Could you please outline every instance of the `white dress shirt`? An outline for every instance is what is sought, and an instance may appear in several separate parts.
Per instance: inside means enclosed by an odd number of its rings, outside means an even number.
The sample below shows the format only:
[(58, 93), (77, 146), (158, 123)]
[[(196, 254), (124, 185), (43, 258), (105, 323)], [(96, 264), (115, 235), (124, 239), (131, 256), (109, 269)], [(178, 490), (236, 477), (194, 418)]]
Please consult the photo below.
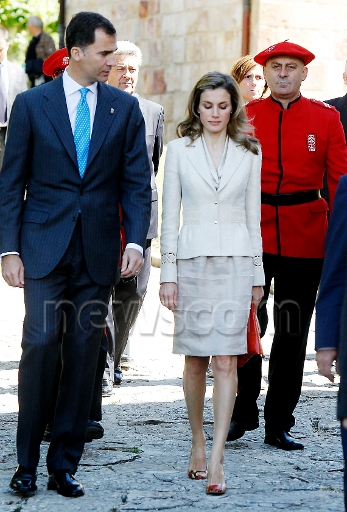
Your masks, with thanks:
[[(69, 67), (67, 67), (63, 74), (63, 86), (66, 100), (67, 108), (73, 134), (75, 130), (76, 115), (77, 111), (77, 107), (81, 97), (80, 89), (83, 87), (79, 84), (70, 77), (68, 73)], [(90, 136), (92, 133), (93, 125), (95, 114), (97, 102), (98, 88), (98, 83), (96, 82), (86, 88), (91, 92), (86, 95), (86, 99), (89, 107), (90, 113)]]
[[(69, 76), (68, 71), (69, 67), (67, 67), (64, 72), (62, 77), (63, 81), (63, 87), (65, 95), (68, 113), (72, 129), (72, 133), (74, 133), (76, 119), (77, 107), (81, 97), (80, 89), (83, 87)], [(97, 103), (98, 87), (98, 83), (96, 82), (87, 87), (91, 92), (91, 94), (87, 93), (86, 97), (90, 112), (90, 129), (92, 134), (93, 125)], [(143, 256), (143, 248), (137, 244), (133, 243), (127, 243), (126, 248), (127, 249), (133, 248), (138, 250)], [(16, 252), (11, 251), (0, 254), (0, 258), (7, 255), (14, 254), (20, 255)]]

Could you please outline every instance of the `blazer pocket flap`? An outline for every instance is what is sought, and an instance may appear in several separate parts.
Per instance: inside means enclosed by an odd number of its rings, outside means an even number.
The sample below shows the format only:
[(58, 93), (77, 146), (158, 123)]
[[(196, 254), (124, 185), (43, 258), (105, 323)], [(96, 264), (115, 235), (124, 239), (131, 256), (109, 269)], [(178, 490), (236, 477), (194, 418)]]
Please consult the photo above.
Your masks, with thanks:
[(34, 223), (42, 224), (46, 222), (49, 216), (49, 213), (47, 212), (35, 210), (26, 210), (23, 215), (23, 222)]
[(316, 213), (327, 212), (329, 209), (328, 205), (324, 199), (320, 199), (317, 201), (313, 201), (310, 205), (310, 210), (312, 213)]

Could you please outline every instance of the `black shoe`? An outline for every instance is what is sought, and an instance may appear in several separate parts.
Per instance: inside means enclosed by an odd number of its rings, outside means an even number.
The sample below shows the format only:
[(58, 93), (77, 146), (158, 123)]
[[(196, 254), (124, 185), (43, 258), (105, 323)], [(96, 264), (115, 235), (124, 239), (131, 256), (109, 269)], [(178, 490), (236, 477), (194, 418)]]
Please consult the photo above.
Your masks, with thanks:
[(36, 481), (37, 475), (36, 468), (30, 469), (20, 465), (19, 464), (10, 482), (10, 488), (15, 492), (24, 496), (31, 496), (35, 494), (37, 490)]
[(122, 382), (123, 378), (123, 374), (120, 366), (119, 366), (115, 368), (114, 373), (114, 384), (116, 385), (120, 385)]
[(113, 384), (111, 380), (107, 378), (103, 378), (102, 381), (102, 396), (111, 396), (113, 392)]
[(304, 450), (304, 445), (295, 441), (293, 437), (288, 433), (284, 431), (281, 431), (277, 433), (266, 433), (264, 443), (269, 445), (276, 446), (276, 447), (287, 451), (300, 450)]
[(86, 442), (91, 442), (92, 440), (101, 439), (104, 435), (104, 429), (100, 423), (96, 421), (92, 420), (88, 420), (88, 424), (86, 432)]
[(49, 475), (49, 478), (47, 486), (47, 490), (57, 490), (58, 494), (62, 495), (66, 497), (79, 497), (84, 495), (84, 489), (82, 484), (77, 481), (69, 470), (57, 470)]
[(43, 441), (47, 442), (51, 442), (52, 438), (53, 427), (53, 423), (48, 423), (46, 426), (45, 431), (43, 437)]
[(232, 420), (230, 426), (227, 437), (226, 441), (234, 441), (242, 437), (245, 433), (245, 429), (239, 422)]

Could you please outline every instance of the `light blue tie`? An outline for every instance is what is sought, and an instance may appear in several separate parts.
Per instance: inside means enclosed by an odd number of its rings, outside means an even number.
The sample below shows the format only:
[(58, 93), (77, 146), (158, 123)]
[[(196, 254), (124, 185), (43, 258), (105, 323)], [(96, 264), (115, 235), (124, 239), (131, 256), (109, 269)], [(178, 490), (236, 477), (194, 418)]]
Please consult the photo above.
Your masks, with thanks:
[(87, 163), (90, 141), (90, 112), (88, 104), (86, 98), (87, 93), (89, 92), (88, 88), (80, 88), (81, 97), (77, 107), (76, 120), (75, 124), (74, 139), (76, 148), (79, 171), (81, 178), (83, 178), (85, 171)]

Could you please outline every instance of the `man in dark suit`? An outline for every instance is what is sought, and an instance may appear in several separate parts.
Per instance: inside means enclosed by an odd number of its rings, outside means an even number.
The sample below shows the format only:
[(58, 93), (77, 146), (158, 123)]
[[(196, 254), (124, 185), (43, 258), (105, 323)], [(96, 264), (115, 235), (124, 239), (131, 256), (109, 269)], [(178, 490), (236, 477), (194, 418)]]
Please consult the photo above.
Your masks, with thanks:
[(97, 13), (83, 12), (73, 17), (66, 30), (66, 44), (70, 59), (68, 70), (54, 81), (17, 96), (10, 120), (7, 145), (0, 181), (0, 249), (3, 277), (9, 285), (24, 288), (26, 311), (23, 330), (22, 353), (19, 369), (19, 408), (17, 438), (18, 467), (10, 483), (11, 490), (24, 495), (36, 492), (36, 470), (40, 454), (40, 445), (46, 424), (54, 406), (54, 374), (61, 351), (62, 367), (54, 413), (54, 428), (47, 456), (48, 488), (68, 497), (76, 497), (84, 494), (83, 486), (73, 478), (83, 451), (102, 331), (111, 288), (119, 279), (119, 201), (123, 209), (123, 221), (128, 243), (122, 259), (121, 276), (127, 278), (138, 274), (143, 264), (142, 250), (145, 246), (150, 217), (150, 172), (146, 150), (144, 122), (137, 101), (130, 96), (104, 84), (115, 61), (114, 53), (117, 47), (115, 29), (107, 19)]
[[(333, 99), (325, 100), (325, 102), (335, 107), (340, 113), (340, 119), (344, 129), (346, 139), (347, 141), (347, 93), (345, 96), (339, 97)], [(346, 61), (345, 70), (343, 76), (344, 84), (347, 85), (347, 63)]]
[[(145, 121), (146, 131), (146, 140), (149, 163), (151, 168), (151, 179), (152, 201), (150, 226), (147, 235), (146, 248), (144, 258), (144, 265), (136, 280), (118, 283), (112, 292), (112, 303), (110, 302), (107, 320), (109, 344), (103, 390), (107, 392), (107, 389), (112, 389), (114, 379), (121, 377), (120, 360), (128, 341), (129, 333), (139, 313), (146, 291), (150, 274), (151, 260), (151, 241), (158, 236), (158, 195), (155, 178), (159, 167), (159, 162), (163, 148), (163, 133), (164, 113), (163, 106), (138, 96), (135, 92), (142, 60), (142, 53), (139, 47), (128, 41), (118, 41), (118, 48), (116, 52), (116, 66), (111, 70), (108, 83), (136, 97)], [(98, 413), (94, 412), (93, 419), (101, 418), (101, 400), (99, 396)]]
[(345, 507), (347, 511), (347, 175), (340, 179), (335, 198), (334, 209), (329, 224), (326, 241), (326, 255), (322, 273), (319, 296), (316, 305), (316, 357), (319, 373), (333, 382), (334, 378), (332, 371), (332, 364), (338, 359), (338, 371), (340, 375), (340, 382), (338, 399), (337, 416), (341, 423), (341, 432), (345, 466), (344, 477)]
[(20, 65), (10, 62), (7, 58), (8, 49), (10, 45), (8, 31), (4, 27), (0, 27), (0, 169), (1, 169), (5, 147), (5, 143), (8, 123), (13, 103), (15, 98), (18, 94), (27, 90), (26, 76), (24, 70)]

